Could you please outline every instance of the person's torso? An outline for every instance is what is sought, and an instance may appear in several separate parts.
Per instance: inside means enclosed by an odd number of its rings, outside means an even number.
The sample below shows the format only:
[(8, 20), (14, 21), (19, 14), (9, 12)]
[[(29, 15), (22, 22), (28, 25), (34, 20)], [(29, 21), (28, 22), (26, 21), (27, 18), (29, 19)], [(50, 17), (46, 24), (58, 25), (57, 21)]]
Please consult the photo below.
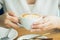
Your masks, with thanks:
[[(58, 0), (38, 0), (34, 6), (32, 6), (30, 5), (31, 8), (30, 9), (32, 13), (37, 13), (45, 15), (57, 15), (58, 17)], [(27, 14), (28, 10), (27, 7), (22, 5), (22, 2), (21, 4), (20, 0), (4, 0), (6, 1), (6, 5), (7, 9), (12, 11), (16, 13), (16, 15), (19, 15), (26, 12)], [(32, 11), (31, 9), (32, 7)], [(25, 0), (22, 0), (23, 1)], [(39, 5), (39, 6), (38, 7), (38, 5)], [(28, 5), (28, 7), (29, 7), (29, 6)], [(24, 8), (25, 8), (25, 9), (24, 10)]]

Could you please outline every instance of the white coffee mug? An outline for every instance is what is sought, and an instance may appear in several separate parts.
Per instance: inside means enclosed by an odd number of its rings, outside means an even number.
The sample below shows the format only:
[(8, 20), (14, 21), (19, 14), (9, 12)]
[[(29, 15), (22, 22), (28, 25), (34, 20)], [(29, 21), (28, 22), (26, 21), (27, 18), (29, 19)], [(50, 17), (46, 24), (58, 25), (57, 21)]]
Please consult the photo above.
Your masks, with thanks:
[(27, 15), (24, 17), (20, 16), (19, 19), (20, 17), (20, 22), (21, 22), (20, 26), (23, 26), (25, 29), (30, 30), (31, 30), (31, 27), (33, 23), (39, 19), (39, 16), (33, 15), (29, 14), (31, 15)]

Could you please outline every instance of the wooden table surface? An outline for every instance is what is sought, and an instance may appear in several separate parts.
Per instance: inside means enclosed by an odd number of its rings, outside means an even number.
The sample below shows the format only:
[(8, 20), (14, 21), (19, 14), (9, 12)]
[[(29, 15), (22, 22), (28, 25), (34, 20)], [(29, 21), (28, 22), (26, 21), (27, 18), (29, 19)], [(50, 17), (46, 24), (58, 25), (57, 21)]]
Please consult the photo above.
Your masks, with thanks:
[[(31, 32), (23, 28), (18, 28), (20, 27), (16, 28), (16, 29), (18, 32), (18, 37), (17, 38), (23, 35), (30, 34), (42, 34), (38, 32)], [(52, 33), (48, 35), (47, 36), (51, 38), (53, 38), (53, 40), (60, 40), (60, 32), (58, 33)], [(16, 38), (15, 40), (17, 40)]]

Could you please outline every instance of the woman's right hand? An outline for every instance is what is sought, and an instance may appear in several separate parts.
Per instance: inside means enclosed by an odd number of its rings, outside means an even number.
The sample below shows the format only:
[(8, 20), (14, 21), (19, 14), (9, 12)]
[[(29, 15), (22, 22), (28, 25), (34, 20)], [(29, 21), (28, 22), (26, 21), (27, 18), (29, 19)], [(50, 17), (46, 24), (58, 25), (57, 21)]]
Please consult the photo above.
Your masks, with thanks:
[[(17, 25), (18, 21), (18, 19), (14, 14), (13, 12), (10, 12), (6, 13), (0, 16), (0, 26), (7, 28), (11, 28), (11, 27), (15, 28), (19, 25)], [(9, 15), (6, 15), (7, 14)]]

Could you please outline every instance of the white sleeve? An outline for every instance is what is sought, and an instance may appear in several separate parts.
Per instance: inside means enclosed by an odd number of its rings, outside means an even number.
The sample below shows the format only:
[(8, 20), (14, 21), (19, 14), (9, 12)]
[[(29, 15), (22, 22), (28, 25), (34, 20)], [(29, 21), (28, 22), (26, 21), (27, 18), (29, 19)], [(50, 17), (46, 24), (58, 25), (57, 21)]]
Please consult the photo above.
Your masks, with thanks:
[(60, 0), (59, 1), (58, 5), (59, 11), (59, 18), (60, 16)]
[(60, 0), (59, 1), (58, 5), (60, 6)]
[(1, 3), (3, 1), (1, 0), (0, 0)]
[(20, 17), (18, 15), (22, 14), (23, 12), (23, 8), (21, 6), (20, 1), (16, 0), (4, 0), (6, 5), (6, 9), (9, 11), (10, 11), (14, 12), (17, 17)]
[(3, 4), (2, 1), (3, 0), (0, 0), (0, 10), (2, 7), (1, 3), (2, 4)]

